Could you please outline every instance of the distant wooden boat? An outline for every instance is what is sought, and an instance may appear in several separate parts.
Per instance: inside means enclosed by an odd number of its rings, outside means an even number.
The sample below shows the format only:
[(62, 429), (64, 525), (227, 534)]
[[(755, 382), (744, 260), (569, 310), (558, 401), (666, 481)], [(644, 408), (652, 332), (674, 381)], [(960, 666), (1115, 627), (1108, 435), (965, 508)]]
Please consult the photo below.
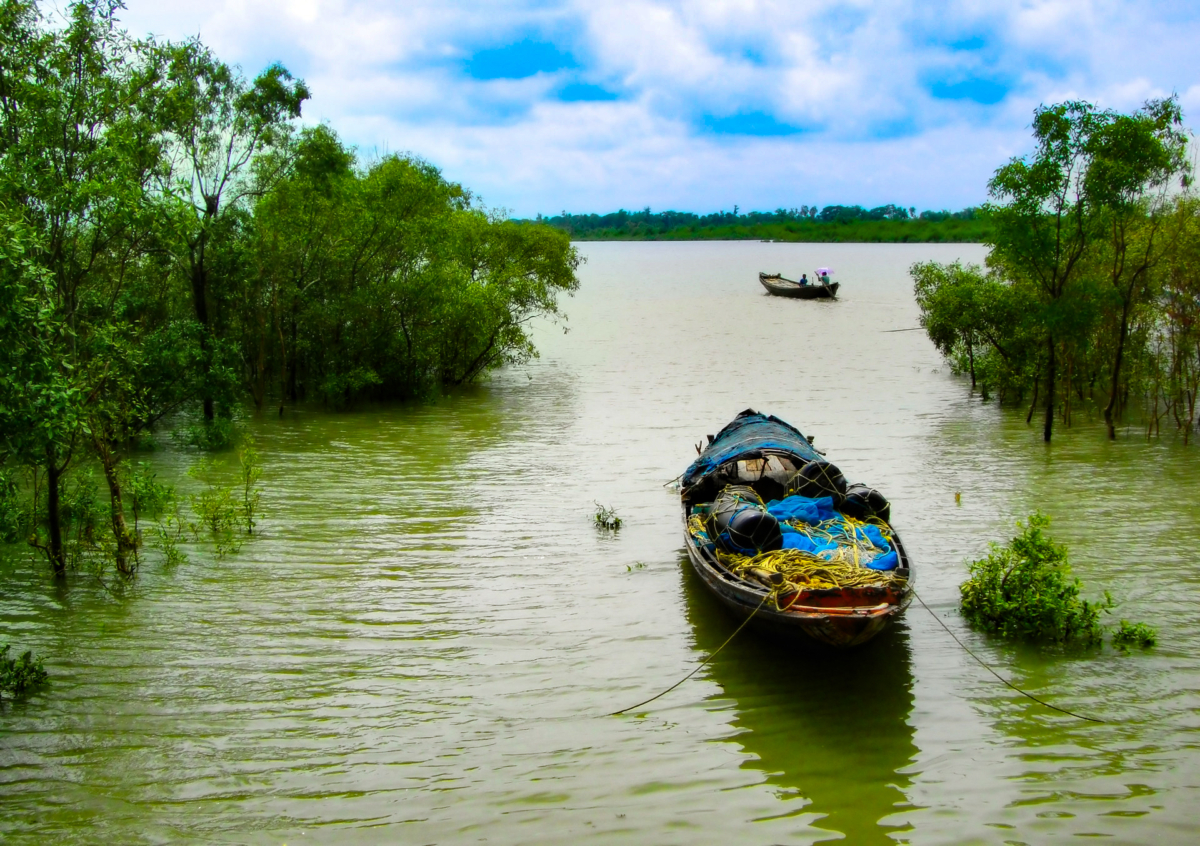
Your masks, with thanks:
[(840, 284), (836, 282), (819, 285), (801, 285), (795, 281), (787, 279), (778, 274), (768, 274), (760, 272), (759, 277), (761, 283), (770, 294), (778, 296), (804, 299), (831, 298), (835, 297)]
[[(905, 610), (913, 598), (911, 561), (901, 541), (889, 524), (890, 508), (883, 496), (861, 485), (850, 486), (798, 430), (779, 419), (749, 410), (741, 413), (715, 437), (682, 477), (681, 487), (686, 551), (693, 567), (708, 589), (738, 618), (753, 617), (752, 624), (776, 633), (796, 633), (837, 648), (856, 646), (870, 640)], [(771, 552), (754, 557), (729, 555), (726, 535), (718, 535), (711, 516), (735, 485), (759, 495), (763, 501), (774, 500), (786, 506), (795, 479), (816, 479), (820, 485), (828, 478), (810, 473), (809, 469), (832, 473), (841, 487), (835, 520), (857, 511), (859, 527), (868, 523), (883, 530), (890, 547), (890, 565), (880, 571), (867, 562), (861, 570), (861, 577), (831, 586), (757, 569), (756, 563)], [(851, 502), (857, 489), (878, 497), (866, 513)], [(805, 498), (825, 495), (807, 492)]]

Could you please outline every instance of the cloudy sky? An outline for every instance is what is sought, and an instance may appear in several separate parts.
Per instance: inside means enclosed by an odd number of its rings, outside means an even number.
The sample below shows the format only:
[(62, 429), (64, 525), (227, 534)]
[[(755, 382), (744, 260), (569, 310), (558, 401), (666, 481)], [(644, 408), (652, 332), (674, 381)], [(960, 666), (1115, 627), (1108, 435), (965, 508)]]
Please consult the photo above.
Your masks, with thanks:
[(494, 0), (129, 0), (121, 18), (132, 34), (175, 39), (196, 35), (251, 76), (276, 60), (307, 81), (313, 94), (304, 119), (328, 124), (363, 152), (413, 152), (476, 192), (485, 202), (522, 216), (649, 207), (702, 212), (835, 204), (897, 205), (956, 209), (984, 201), (986, 180), (1008, 158), (1028, 151), (1030, 115), (1038, 104), (1080, 98), (1128, 112), (1150, 98), (1178, 93), (1191, 125), (1200, 125), (1200, 10), (1195, 2), (1102, 0), (876, 0), (590, 0)]

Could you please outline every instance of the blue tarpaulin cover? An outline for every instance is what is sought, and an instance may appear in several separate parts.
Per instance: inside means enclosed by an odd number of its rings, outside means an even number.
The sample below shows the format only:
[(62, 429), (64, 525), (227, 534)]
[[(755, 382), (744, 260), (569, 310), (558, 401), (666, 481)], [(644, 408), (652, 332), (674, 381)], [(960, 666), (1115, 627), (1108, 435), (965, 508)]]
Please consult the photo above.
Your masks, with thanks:
[(824, 460), (799, 430), (773, 416), (764, 415), (749, 409), (740, 414), (720, 431), (713, 441), (689, 467), (682, 478), (681, 484), (684, 491), (705, 479), (729, 460), (760, 458), (763, 452), (781, 452), (795, 456), (803, 464), (813, 460)]

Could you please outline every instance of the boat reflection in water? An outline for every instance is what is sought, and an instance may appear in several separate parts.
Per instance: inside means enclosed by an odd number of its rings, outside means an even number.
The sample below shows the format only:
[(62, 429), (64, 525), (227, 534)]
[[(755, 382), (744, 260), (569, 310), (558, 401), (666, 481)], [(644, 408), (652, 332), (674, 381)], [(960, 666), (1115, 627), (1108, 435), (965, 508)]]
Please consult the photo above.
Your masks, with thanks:
[[(909, 829), (907, 823), (887, 819), (911, 808), (905, 793), (910, 779), (899, 772), (911, 763), (917, 751), (907, 720), (913, 705), (908, 628), (899, 624), (855, 651), (818, 651), (812, 646), (764, 636), (747, 627), (706, 667), (707, 675), (723, 689), (717, 698), (732, 700), (735, 715), (730, 724), (741, 732), (721, 742), (735, 741), (755, 757), (742, 765), (763, 771), (767, 783), (780, 788), (781, 799), (807, 802), (780, 810), (782, 814), (813, 814), (816, 828), (844, 835), (848, 844), (895, 843), (893, 836)], [(708, 592), (685, 558), (681, 561), (687, 614), (699, 652), (710, 655), (729, 637), (738, 624)]]

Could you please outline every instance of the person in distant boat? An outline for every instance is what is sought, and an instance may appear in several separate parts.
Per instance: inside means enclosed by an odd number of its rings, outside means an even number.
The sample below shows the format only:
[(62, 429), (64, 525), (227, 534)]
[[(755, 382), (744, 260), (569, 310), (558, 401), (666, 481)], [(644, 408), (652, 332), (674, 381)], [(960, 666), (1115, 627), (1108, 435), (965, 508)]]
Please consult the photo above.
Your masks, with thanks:
[(829, 285), (829, 279), (828, 274), (822, 272), (819, 276), (819, 280), (822, 285)]
[(798, 284), (801, 286), (807, 286), (809, 283), (806, 274), (802, 274)]

